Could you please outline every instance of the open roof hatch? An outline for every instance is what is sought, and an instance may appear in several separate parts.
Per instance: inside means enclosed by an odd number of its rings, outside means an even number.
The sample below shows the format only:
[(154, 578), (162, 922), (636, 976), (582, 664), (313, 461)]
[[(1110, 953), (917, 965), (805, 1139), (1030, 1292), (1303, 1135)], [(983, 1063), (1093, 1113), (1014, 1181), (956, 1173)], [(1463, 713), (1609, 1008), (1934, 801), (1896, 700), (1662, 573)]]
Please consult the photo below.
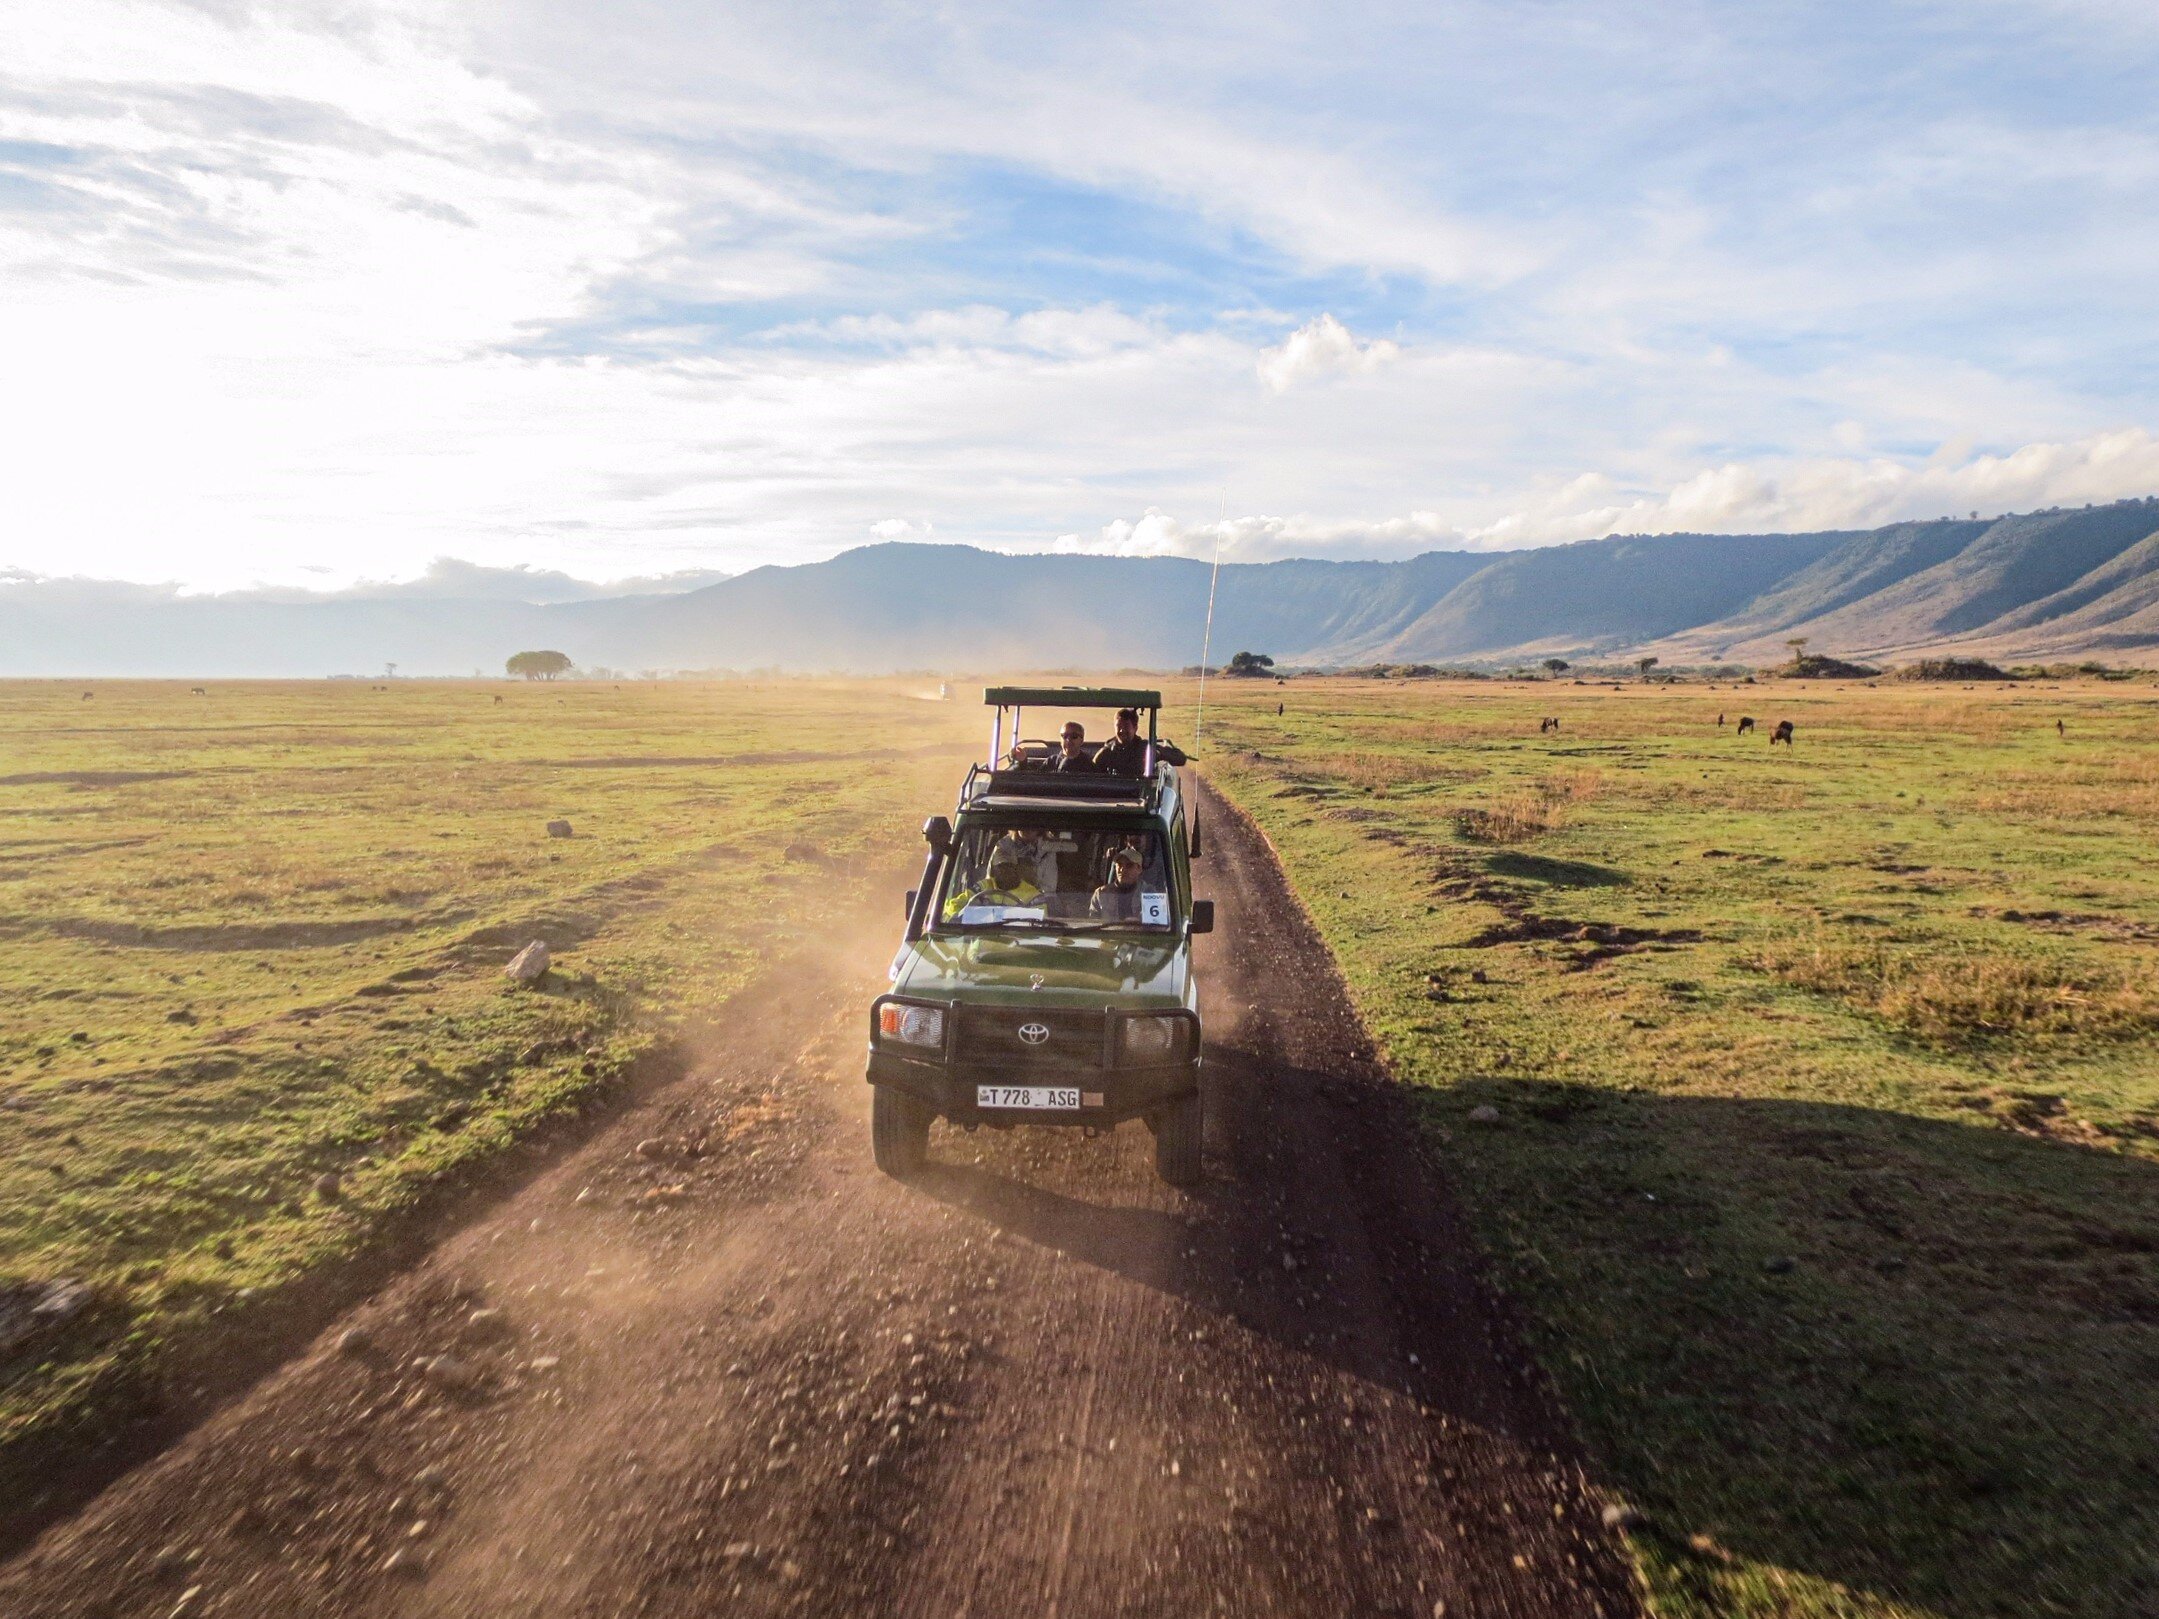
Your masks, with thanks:
[[(1162, 698), (1158, 689), (1069, 686), (994, 686), (985, 688), (984, 703), (996, 711), (988, 763), (972, 765), (960, 797), (963, 804), (978, 795), (1153, 806), (1159, 793), (1153, 763)], [(1147, 769), (1141, 778), (1109, 777), (999, 768), (1006, 754), (1006, 713), (1011, 712), (1011, 742), (1019, 743), (1023, 710), (1027, 707), (1132, 709), (1144, 712), (1148, 746)]]

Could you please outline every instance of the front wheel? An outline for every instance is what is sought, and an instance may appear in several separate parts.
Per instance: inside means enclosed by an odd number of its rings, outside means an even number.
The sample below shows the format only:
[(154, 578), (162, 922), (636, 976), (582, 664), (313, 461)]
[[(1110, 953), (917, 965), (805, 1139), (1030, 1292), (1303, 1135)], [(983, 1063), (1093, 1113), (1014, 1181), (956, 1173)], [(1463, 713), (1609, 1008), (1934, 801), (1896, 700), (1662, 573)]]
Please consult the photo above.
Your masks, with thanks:
[(1161, 1179), (1174, 1186), (1188, 1187), (1198, 1184), (1202, 1178), (1202, 1145), (1204, 1116), (1201, 1097), (1194, 1095), (1167, 1104), (1153, 1120), (1156, 1170)]
[(926, 1164), (931, 1113), (922, 1103), (891, 1085), (873, 1085), (872, 1122), (873, 1157), (879, 1170), (897, 1179), (905, 1179), (919, 1172)]

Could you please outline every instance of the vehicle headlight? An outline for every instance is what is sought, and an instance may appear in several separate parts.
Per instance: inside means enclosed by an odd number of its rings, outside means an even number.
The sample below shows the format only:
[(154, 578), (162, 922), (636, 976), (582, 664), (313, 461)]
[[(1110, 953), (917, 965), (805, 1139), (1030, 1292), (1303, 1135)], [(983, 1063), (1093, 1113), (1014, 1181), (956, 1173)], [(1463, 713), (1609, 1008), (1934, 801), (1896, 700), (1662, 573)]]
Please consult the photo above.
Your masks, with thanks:
[(944, 1014), (943, 1009), (897, 1003), (885, 1003), (879, 1009), (879, 1032), (881, 1040), (921, 1047), (941, 1047), (944, 1039)]
[(1122, 1058), (1126, 1063), (1170, 1062), (1180, 1055), (1183, 1019), (1173, 1016), (1135, 1016), (1122, 1021)]

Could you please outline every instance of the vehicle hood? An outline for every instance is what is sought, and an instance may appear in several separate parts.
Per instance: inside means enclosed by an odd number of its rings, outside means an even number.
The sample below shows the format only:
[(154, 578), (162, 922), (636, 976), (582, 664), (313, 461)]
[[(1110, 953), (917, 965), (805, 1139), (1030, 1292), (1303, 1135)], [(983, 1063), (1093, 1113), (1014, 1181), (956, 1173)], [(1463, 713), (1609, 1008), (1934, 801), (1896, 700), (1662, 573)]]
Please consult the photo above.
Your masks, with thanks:
[(1185, 940), (1042, 933), (1010, 935), (926, 936), (902, 951), (893, 982), (896, 993), (980, 1005), (1017, 1004), (1027, 1002), (1173, 1008), (1187, 1006), (1189, 952)]

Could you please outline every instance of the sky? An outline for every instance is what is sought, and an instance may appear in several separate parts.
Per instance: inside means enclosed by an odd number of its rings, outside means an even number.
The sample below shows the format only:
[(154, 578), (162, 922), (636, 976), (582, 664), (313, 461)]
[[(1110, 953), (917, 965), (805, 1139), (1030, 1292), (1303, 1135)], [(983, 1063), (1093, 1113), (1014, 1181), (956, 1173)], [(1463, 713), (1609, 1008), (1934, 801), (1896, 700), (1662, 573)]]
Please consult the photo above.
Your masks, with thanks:
[(1018, 550), (1365, 557), (1559, 543), (1616, 532), (1809, 530), (2159, 494), (2159, 8), (2144, 0), (1421, 0), (1407, 4), (715, 4), (712, 0), (22, 1), (0, 8), (0, 571), (275, 589), (421, 577), (440, 557), (601, 580), (810, 561), (877, 539), (930, 539)]

